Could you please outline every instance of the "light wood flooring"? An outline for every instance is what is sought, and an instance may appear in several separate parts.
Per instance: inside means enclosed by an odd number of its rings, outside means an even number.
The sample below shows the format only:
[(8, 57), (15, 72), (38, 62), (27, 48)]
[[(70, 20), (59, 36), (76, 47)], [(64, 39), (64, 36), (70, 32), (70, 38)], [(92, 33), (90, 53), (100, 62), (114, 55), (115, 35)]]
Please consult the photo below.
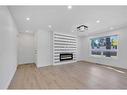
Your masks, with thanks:
[(123, 70), (125, 73), (118, 72), (112, 69), (109, 69), (105, 67), (107, 66), (100, 65), (84, 62), (78, 62), (74, 63), (68, 64), (53, 66), (49, 66), (40, 68), (36, 68), (35, 64), (33, 64), (19, 65), (15, 74), (8, 89), (127, 89), (127, 70)]

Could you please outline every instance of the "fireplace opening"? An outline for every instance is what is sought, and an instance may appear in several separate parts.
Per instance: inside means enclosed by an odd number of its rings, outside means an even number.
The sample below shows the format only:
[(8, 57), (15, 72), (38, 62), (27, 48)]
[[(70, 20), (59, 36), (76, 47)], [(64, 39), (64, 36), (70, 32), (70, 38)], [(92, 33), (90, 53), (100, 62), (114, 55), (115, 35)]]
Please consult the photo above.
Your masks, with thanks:
[(61, 53), (60, 56), (60, 61), (71, 60), (73, 60), (73, 54), (71, 53)]

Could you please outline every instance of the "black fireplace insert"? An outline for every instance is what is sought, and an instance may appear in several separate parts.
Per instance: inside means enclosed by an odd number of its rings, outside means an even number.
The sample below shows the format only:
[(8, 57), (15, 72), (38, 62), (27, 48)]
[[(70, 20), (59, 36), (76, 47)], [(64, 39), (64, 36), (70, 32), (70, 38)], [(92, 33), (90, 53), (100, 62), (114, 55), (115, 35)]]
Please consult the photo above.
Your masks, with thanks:
[(60, 56), (60, 61), (71, 60), (73, 60), (73, 53), (61, 53)]

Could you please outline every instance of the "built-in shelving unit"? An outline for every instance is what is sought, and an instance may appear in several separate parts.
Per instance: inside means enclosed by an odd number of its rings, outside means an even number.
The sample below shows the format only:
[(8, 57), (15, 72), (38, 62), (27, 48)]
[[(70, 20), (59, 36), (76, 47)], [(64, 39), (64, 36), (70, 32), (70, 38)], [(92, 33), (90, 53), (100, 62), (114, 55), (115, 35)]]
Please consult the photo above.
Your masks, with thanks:
[[(53, 64), (58, 64), (67, 63), (76, 62), (77, 60), (77, 37), (75, 36), (64, 34), (57, 33), (53, 33)], [(73, 59), (72, 60), (60, 61), (60, 54), (63, 53), (72, 53), (73, 55)]]

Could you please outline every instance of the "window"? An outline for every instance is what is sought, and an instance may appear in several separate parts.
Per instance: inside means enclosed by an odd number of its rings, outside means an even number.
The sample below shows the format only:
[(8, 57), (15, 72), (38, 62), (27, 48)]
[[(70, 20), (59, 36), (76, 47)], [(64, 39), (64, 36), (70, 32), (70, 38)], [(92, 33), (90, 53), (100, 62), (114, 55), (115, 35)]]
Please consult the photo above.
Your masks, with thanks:
[(107, 57), (116, 56), (117, 56), (118, 41), (118, 35), (113, 35), (109, 36), (95, 38), (92, 38), (91, 41), (91, 55), (98, 55)]

